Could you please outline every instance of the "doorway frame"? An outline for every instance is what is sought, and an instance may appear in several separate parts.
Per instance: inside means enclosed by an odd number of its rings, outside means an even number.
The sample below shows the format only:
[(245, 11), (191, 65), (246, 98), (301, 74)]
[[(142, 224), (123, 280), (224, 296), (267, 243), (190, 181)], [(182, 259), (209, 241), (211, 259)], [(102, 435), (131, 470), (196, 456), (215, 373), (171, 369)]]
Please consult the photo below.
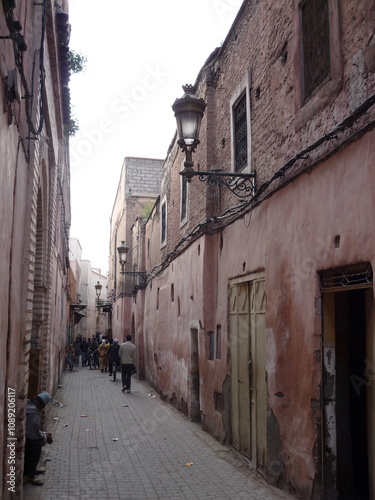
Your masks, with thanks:
[[(260, 473), (265, 476), (267, 444), (266, 422), (267, 418), (267, 389), (265, 359), (266, 355), (265, 348), (265, 332), (266, 302), (262, 314), (262, 338), (258, 338), (258, 321), (257, 316), (260, 312), (252, 301), (256, 295), (252, 296), (252, 288), (261, 282), (263, 286), (263, 297), (266, 301), (265, 286), (265, 272), (263, 271), (232, 279), (228, 282), (229, 333), (230, 347), (231, 383), (231, 427), (232, 445), (249, 458)], [(247, 311), (242, 308), (241, 312), (232, 301), (231, 290), (236, 288), (240, 285), (245, 285), (247, 289), (246, 305)], [(247, 329), (245, 333), (237, 323), (244, 324), (246, 318)], [(247, 405), (241, 412), (240, 404), (236, 404), (236, 398), (242, 400), (241, 404)], [(246, 349), (248, 355), (247, 370), (246, 372), (244, 359)], [(263, 364), (260, 368), (257, 363), (262, 355)], [(238, 370), (241, 362), (243, 371), (241, 376)], [(231, 311), (234, 305), (237, 312)], [(262, 401), (261, 393), (265, 397)], [(261, 373), (263, 369), (263, 380)]]
[[(322, 382), (321, 389), (322, 423), (321, 448), (322, 456), (322, 476), (323, 498), (327, 500), (336, 499), (338, 494), (337, 483), (338, 464), (336, 404), (336, 332), (335, 305), (337, 293), (364, 290), (369, 290), (364, 297), (364, 311), (365, 331), (364, 346), (366, 354), (365, 358), (374, 368), (375, 356), (375, 306), (372, 267), (369, 262), (363, 263), (325, 270), (319, 273), (320, 277), (322, 321), (321, 343), (322, 357)], [(367, 441), (375, 442), (375, 423), (371, 424), (375, 411), (375, 401), (374, 376), (370, 385), (371, 379), (361, 379), (367, 391), (366, 407), (367, 413)], [(375, 477), (371, 472), (375, 464), (375, 456), (369, 445), (368, 450), (369, 498), (375, 498)], [(355, 275), (355, 270), (359, 271), (356, 277), (350, 278), (350, 272)], [(342, 279), (346, 271), (350, 279)]]

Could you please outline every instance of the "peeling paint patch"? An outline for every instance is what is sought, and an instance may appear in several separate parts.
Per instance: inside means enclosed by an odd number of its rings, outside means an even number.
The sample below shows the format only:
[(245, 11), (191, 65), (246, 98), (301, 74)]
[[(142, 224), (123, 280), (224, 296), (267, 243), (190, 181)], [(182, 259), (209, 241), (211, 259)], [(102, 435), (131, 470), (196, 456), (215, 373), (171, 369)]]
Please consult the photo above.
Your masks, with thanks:
[(289, 329), (287, 329), (283, 331), (281, 335), (281, 342), (283, 347), (287, 347), (286, 346), (288, 342), (290, 337), (290, 333)]
[(324, 347), (324, 388), (324, 398), (330, 400), (335, 400), (335, 379), (336, 359), (334, 346), (326, 344)]

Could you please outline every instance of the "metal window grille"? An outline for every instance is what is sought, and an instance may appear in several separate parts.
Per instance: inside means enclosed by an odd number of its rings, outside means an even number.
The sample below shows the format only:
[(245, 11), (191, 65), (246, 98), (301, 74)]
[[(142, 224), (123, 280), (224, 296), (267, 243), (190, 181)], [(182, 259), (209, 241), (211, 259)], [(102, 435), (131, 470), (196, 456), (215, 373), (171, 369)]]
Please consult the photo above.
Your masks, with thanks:
[(303, 51), (303, 95), (305, 100), (311, 97), (322, 84), (330, 78), (330, 48), (329, 25), (329, 15), (328, 0), (305, 0), (301, 6), (302, 35)]
[(240, 99), (237, 103), (234, 108), (234, 127), (235, 159), (235, 171), (237, 172), (243, 169), (247, 164), (248, 159), (247, 156), (248, 141), (247, 138), (247, 105), (246, 92)]
[(362, 263), (349, 266), (336, 268), (322, 272), (320, 276), (320, 282), (321, 290), (325, 291), (341, 289), (345, 287), (359, 287), (370, 286), (373, 282), (373, 271), (370, 263)]

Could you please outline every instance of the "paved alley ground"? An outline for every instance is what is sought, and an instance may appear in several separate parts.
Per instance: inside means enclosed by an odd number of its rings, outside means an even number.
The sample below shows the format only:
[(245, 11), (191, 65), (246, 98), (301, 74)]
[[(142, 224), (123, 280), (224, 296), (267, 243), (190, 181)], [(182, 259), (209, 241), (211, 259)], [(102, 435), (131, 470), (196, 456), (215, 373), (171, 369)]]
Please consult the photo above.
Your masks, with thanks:
[(105, 373), (87, 368), (77, 368), (72, 372), (65, 372), (48, 420), (47, 430), (53, 433), (54, 443), (45, 446), (42, 458), (46, 463), (47, 472), (40, 477), (45, 481), (43, 486), (25, 485), (24, 490), (24, 500), (197, 500), (263, 500), (290, 499), (290, 497), (271, 487), (239, 456), (230, 448), (223, 446), (202, 430), (200, 424), (191, 422), (183, 415), (161, 400), (155, 391), (145, 383), (132, 378), (132, 393), (121, 393), (121, 377), (115, 382)]

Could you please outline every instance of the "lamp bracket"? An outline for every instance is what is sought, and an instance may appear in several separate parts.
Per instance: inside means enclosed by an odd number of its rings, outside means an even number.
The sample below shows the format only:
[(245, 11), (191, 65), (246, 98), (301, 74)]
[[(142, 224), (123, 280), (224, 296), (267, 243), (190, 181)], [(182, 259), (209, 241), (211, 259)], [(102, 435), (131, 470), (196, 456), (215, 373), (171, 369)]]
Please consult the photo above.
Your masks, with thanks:
[(211, 172), (195, 170), (190, 168), (187, 175), (184, 171), (180, 173), (188, 178), (188, 182), (194, 176), (198, 176), (198, 179), (202, 182), (206, 182), (210, 186), (224, 186), (239, 198), (244, 199), (255, 195), (256, 189), (256, 173), (254, 170), (251, 174), (229, 173), (218, 171), (211, 171)]
[(132, 276), (136, 278), (138, 282), (136, 285), (137, 290), (138, 289), (142, 289), (146, 287), (146, 284), (147, 272), (144, 271), (134, 272), (120, 271), (120, 274), (124, 275), (128, 275)]

